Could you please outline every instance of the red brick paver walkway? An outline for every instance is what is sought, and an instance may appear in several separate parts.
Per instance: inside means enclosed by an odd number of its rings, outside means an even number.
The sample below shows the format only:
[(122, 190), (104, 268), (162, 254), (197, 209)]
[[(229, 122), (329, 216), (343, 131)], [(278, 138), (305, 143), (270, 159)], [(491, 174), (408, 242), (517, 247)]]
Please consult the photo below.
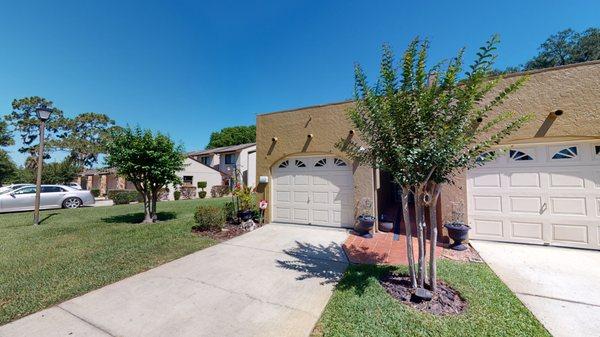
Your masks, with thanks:
[[(396, 234), (390, 233), (375, 233), (372, 239), (363, 238), (359, 236), (351, 234), (343, 245), (343, 247), (351, 263), (364, 264), (369, 264), (408, 265), (407, 259), (406, 236), (402, 235), (396, 235), (397, 240), (394, 240)], [(417, 239), (413, 237), (413, 249), (416, 262), (418, 254), (418, 243)], [(443, 248), (442, 244), (438, 244), (436, 251), (436, 257), (441, 256)], [(429, 245), (429, 241), (427, 241), (427, 249), (426, 253), (428, 256)]]

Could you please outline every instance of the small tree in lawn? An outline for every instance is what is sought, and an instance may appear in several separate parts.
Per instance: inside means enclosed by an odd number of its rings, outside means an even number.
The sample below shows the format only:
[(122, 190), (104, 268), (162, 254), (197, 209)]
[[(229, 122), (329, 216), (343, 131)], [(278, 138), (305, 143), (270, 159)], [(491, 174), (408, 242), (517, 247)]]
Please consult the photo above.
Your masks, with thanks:
[(111, 136), (111, 140), (107, 145), (108, 156), (106, 160), (108, 165), (117, 169), (117, 173), (133, 183), (136, 189), (142, 195), (144, 204), (144, 224), (157, 221), (156, 206), (160, 191), (169, 184), (179, 184), (180, 180), (176, 173), (184, 168), (184, 160), (185, 156), (182, 147), (175, 144), (169, 137), (159, 133), (154, 134), (149, 130), (143, 130), (138, 127), (134, 129), (128, 127), (123, 129), (115, 130)]
[[(524, 83), (524, 78), (518, 79), (502, 88), (497, 88), (500, 77), (492, 79), (488, 76), (492, 69), (498, 37), (494, 36), (481, 48), (469, 69), (461, 79), (463, 51), (446, 63), (439, 63), (428, 69), (427, 64), (428, 42), (416, 39), (408, 46), (398, 71), (395, 66), (393, 54), (388, 46), (384, 46), (379, 79), (375, 86), (369, 85), (360, 66), (355, 66), (355, 107), (349, 111), (349, 118), (360, 132), (360, 138), (367, 148), (357, 142), (342, 140), (336, 145), (360, 163), (375, 166), (390, 173), (395, 183), (402, 187), (402, 206), (406, 233), (409, 274), (413, 289), (424, 288), (426, 275), (425, 207), (429, 207), (430, 219), (429, 283), (432, 290), (436, 290), (436, 272), (435, 255), (437, 232), (436, 204), (442, 184), (452, 184), (454, 175), (494, 158), (495, 154), (482, 156), (503, 139), (524, 124), (530, 116), (517, 116), (512, 112), (504, 112), (491, 117), (490, 113)], [(410, 193), (414, 194), (418, 244), (418, 262), (416, 267), (413, 254), (411, 219), (408, 200)]]
[(201, 191), (197, 193), (199, 193), (199, 197), (201, 198), (205, 198), (207, 193), (205, 190), (205, 189), (207, 186), (207, 181), (200, 181), (198, 182), (197, 183), (197, 187), (201, 189)]

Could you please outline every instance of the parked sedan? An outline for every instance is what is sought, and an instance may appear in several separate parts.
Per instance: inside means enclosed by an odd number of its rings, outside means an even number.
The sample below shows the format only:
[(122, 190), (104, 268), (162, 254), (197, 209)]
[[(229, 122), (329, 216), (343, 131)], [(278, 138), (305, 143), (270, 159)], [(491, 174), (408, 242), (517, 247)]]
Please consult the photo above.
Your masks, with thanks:
[[(94, 204), (95, 200), (90, 191), (84, 190), (79, 190), (63, 185), (42, 185), (40, 197), (40, 209), (63, 208), (75, 208)], [(6, 193), (0, 194), (0, 212), (25, 211), (34, 209), (35, 196), (36, 190), (36, 186), (25, 186)]]

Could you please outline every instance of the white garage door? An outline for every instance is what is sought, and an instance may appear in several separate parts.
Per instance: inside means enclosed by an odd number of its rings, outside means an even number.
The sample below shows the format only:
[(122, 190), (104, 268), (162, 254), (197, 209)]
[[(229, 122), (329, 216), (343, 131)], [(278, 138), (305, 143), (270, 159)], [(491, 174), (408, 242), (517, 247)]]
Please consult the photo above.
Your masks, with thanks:
[(329, 157), (299, 157), (286, 159), (276, 165), (272, 172), (273, 180), (272, 194), (273, 206), (273, 221), (306, 224), (312, 224), (338, 227), (345, 226), (351, 226), (353, 222), (353, 180), (352, 169), (349, 163), (339, 158)]
[(481, 167), (469, 171), (467, 184), (468, 192), (468, 211), (469, 223), (473, 228), (470, 234), (471, 238), (516, 242), (544, 244), (593, 249), (600, 249), (600, 144), (582, 143), (535, 146), (514, 148), (504, 155)]

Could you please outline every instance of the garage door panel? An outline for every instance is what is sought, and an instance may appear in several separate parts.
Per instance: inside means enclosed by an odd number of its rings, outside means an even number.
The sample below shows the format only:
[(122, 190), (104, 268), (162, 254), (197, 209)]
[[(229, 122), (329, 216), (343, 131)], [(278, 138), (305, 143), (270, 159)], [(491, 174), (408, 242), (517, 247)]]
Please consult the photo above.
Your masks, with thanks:
[(284, 160), (273, 169), (273, 182), (272, 191), (274, 206), (273, 221), (281, 221), (308, 224), (314, 224), (331, 226), (352, 225), (351, 220), (353, 216), (353, 178), (351, 166), (334, 166), (334, 158), (312, 157), (304, 157), (300, 158), (289, 158)]
[(509, 186), (514, 188), (525, 187), (532, 188), (530, 187), (538, 188), (541, 186), (540, 179), (540, 173), (536, 172), (513, 172), (508, 175), (509, 179)]
[(555, 241), (585, 244), (589, 243), (588, 236), (588, 227), (584, 225), (564, 224), (552, 224), (552, 239)]
[(277, 203), (284, 202), (290, 202), (291, 200), (291, 192), (289, 191), (275, 191), (275, 201), (279, 202)]
[(474, 211), (495, 212), (502, 212), (502, 198), (499, 196), (491, 196), (477, 195), (473, 196), (474, 206)]
[(294, 199), (292, 200), (296, 203), (308, 203), (309, 199), (309, 192), (307, 191), (293, 191)]
[(499, 173), (482, 173), (480, 174), (475, 175), (472, 179), (472, 183), (474, 187), (500, 187), (501, 185), (501, 178)]
[(296, 207), (293, 208), (293, 220), (296, 221), (303, 222), (307, 222), (309, 219), (309, 209), (307, 208), (300, 208), (296, 206)]
[(487, 219), (474, 219), (473, 221), (475, 224), (475, 230), (476, 234), (483, 236), (487, 236), (501, 238), (503, 235), (503, 221), (499, 220)]
[[(528, 153), (534, 153), (533, 158), (518, 162), (518, 153), (513, 151), (514, 156), (510, 156), (504, 161), (470, 170), (467, 176), (468, 209), (469, 221), (473, 228), (471, 237), (476, 238), (503, 241), (524, 242), (593, 249), (600, 249), (600, 157), (590, 157), (595, 145), (599, 144), (586, 143), (582, 144), (553, 145), (553, 149), (546, 145), (540, 145), (529, 149)], [(556, 151), (577, 146), (578, 150), (571, 158), (555, 159), (554, 155)]]
[(551, 214), (555, 215), (578, 216), (587, 216), (586, 201), (585, 197), (550, 197), (550, 208)]
[(511, 213), (517, 213), (540, 214), (542, 207), (542, 198), (539, 196), (509, 196), (510, 205), (510, 209)]
[(582, 177), (580, 172), (574, 171), (569, 172), (549, 172), (549, 188), (562, 188), (566, 187), (573, 188), (585, 188), (585, 181), (584, 177)]
[(329, 201), (329, 197), (330, 193), (328, 192), (312, 192), (312, 196), (313, 196), (311, 201), (316, 204), (319, 204), (326, 205), (330, 203)]
[(533, 239), (543, 241), (543, 222), (531, 222), (511, 221), (511, 234), (513, 238), (518, 239)]

